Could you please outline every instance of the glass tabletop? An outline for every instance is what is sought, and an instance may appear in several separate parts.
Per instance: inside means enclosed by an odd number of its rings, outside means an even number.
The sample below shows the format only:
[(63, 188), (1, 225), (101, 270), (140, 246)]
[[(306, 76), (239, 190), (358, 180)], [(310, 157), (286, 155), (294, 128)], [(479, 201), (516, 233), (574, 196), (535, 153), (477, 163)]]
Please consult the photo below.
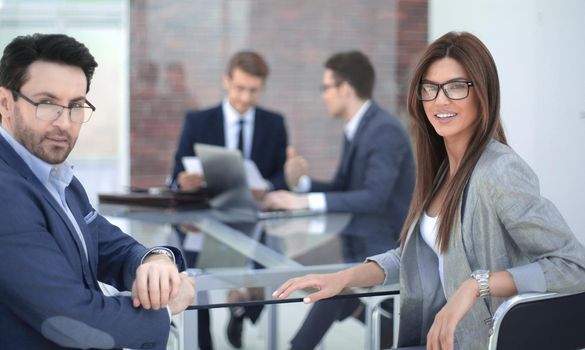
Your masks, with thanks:
[[(385, 248), (382, 243), (365, 238), (348, 235), (343, 230), (352, 218), (350, 214), (322, 214), (314, 216), (260, 220), (237, 211), (231, 212), (208, 209), (182, 211), (109, 204), (101, 204), (98, 211), (146, 246), (171, 245), (181, 248), (189, 266), (188, 273), (195, 278), (197, 295), (196, 301), (189, 309), (223, 308), (235, 305), (209, 297), (209, 293), (236, 288), (260, 288), (264, 292), (260, 299), (236, 303), (240, 305), (272, 304), (294, 302), (301, 302), (305, 292), (301, 291), (294, 293), (286, 300), (275, 300), (270, 296), (274, 289), (290, 278), (310, 273), (326, 273), (335, 272), (364, 261), (365, 257), (378, 253)], [(197, 348), (197, 317), (191, 313), (184, 313), (180, 334), (180, 343), (193, 348)], [(334, 298), (363, 297), (385, 298), (389, 295), (400, 293), (398, 284), (364, 289), (352, 289), (346, 294)], [(268, 306), (268, 314), (266, 348), (271, 349), (275, 347), (277, 335), (276, 328), (276, 305)]]
[(182, 211), (111, 204), (101, 204), (99, 208), (100, 213), (132, 235), (145, 246), (172, 245), (181, 249), (187, 261), (191, 274), (198, 276), (197, 290), (208, 290), (247, 287), (275, 287), (291, 277), (307, 273), (332, 272), (363, 262), (366, 257), (380, 252), (384, 247), (367, 239), (344, 234), (343, 230), (351, 219), (351, 214), (335, 213), (325, 213), (313, 216), (257, 220), (239, 212), (220, 211), (211, 209)]
[(151, 246), (154, 241), (179, 247), (186, 252), (196, 251), (201, 253), (197, 267), (208, 268), (243, 265), (238, 263), (234, 265), (224, 262), (236, 256), (250, 259), (258, 265), (269, 268), (291, 266), (332, 264), (345, 262), (341, 248), (344, 238), (340, 239), (339, 235), (352, 216), (348, 214), (325, 214), (303, 217), (267, 219), (261, 220), (253, 219), (237, 211), (200, 210), (180, 211), (107, 204), (98, 206), (100, 213), (120, 225), (130, 223), (134, 226), (128, 230), (143, 244)]

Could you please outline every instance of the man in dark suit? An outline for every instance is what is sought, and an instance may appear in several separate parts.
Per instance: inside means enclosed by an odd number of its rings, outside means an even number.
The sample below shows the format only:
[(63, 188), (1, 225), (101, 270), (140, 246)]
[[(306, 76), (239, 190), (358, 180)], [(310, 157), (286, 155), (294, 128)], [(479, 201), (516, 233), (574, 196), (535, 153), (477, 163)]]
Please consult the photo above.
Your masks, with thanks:
[[(396, 246), (401, 228), (408, 210), (414, 185), (414, 164), (408, 136), (398, 119), (382, 109), (371, 99), (375, 77), (373, 66), (365, 55), (357, 51), (337, 53), (326, 61), (322, 84), (322, 97), (331, 116), (341, 119), (345, 124), (342, 155), (333, 181), (326, 182), (316, 181), (308, 177), (307, 162), (291, 148), (288, 152), (288, 158), (285, 168), (287, 183), (296, 192), (278, 191), (270, 193), (264, 199), (264, 207), (278, 209), (301, 209), (308, 208), (331, 212), (347, 212), (353, 214), (352, 219), (341, 233), (344, 237), (344, 256), (351, 256), (351, 261), (362, 261), (377, 248), (379, 253)], [(315, 304), (303, 325), (291, 343), (293, 349), (313, 349), (333, 322), (352, 315), (358, 316), (364, 307), (355, 298), (344, 301), (323, 302)], [(360, 245), (352, 248), (347, 242)], [(298, 192), (311, 192), (306, 194)]]
[[(269, 72), (268, 64), (257, 52), (243, 51), (235, 54), (230, 61), (223, 79), (226, 96), (220, 105), (201, 111), (187, 111), (184, 125), (175, 157), (175, 163), (172, 175), (171, 187), (177, 188), (183, 191), (193, 191), (198, 189), (204, 179), (201, 174), (185, 172), (182, 162), (182, 157), (195, 155), (193, 147), (195, 143), (201, 143), (222, 146), (232, 149), (240, 149), (244, 158), (253, 160), (266, 182), (266, 190), (281, 189), (287, 188), (284, 177), (284, 164), (286, 160), (287, 135), (283, 115), (255, 106), (262, 95)], [(261, 313), (262, 307), (231, 308), (227, 332), (228, 339), (232, 345), (239, 349), (242, 345), (241, 338), (244, 317), (249, 318), (254, 324)], [(198, 319), (200, 349), (212, 349), (212, 343), (209, 328), (209, 311), (199, 311)], [(234, 289), (229, 295), (229, 301), (235, 302), (249, 299), (252, 289), (244, 293)], [(195, 267), (198, 253), (193, 251), (184, 251), (189, 265)], [(185, 236), (179, 231), (180, 238)]]
[(283, 116), (256, 106), (264, 90), (266, 79), (269, 73), (268, 65), (260, 55), (254, 52), (243, 51), (235, 54), (230, 61), (223, 81), (226, 97), (220, 105), (203, 111), (187, 111), (184, 125), (175, 157), (175, 163), (172, 175), (172, 183), (180, 189), (190, 191), (198, 189), (203, 179), (201, 174), (185, 172), (182, 162), (182, 157), (195, 155), (193, 147), (194, 143), (203, 143), (241, 150), (244, 158), (253, 160), (263, 177), (268, 180), (270, 189), (286, 189), (284, 177), (284, 164), (286, 160), (287, 135)]
[[(82, 124), (89, 120), (95, 108), (86, 98), (92, 76), (97, 64), (85, 46), (67, 35), (36, 35), (16, 37), (5, 49), (0, 62), (0, 113), (2, 117), (0, 132), (0, 243), (2, 249), (2, 263), (0, 267), (0, 349), (41, 349), (102, 348), (165, 349), (169, 333), (170, 316), (184, 310), (194, 299), (193, 280), (178, 270), (184, 268), (180, 253), (176, 248), (160, 247), (149, 250), (106, 220), (93, 209), (82, 185), (74, 175), (72, 167), (66, 160), (77, 140)], [(104, 296), (97, 281), (106, 282), (121, 290), (132, 290), (132, 296)]]

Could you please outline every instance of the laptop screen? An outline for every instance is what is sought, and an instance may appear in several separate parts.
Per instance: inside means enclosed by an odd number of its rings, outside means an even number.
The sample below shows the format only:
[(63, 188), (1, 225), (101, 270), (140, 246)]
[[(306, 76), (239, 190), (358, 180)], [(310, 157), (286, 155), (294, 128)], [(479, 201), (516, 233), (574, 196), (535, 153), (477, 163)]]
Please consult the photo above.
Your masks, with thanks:
[(226, 208), (245, 208), (253, 210), (257, 210), (257, 204), (252, 195), (249, 188), (241, 154), (239, 150), (231, 150), (224, 147), (196, 143), (194, 146), (195, 152), (201, 161), (202, 166), (208, 191), (211, 197), (210, 204), (214, 207), (219, 209)]

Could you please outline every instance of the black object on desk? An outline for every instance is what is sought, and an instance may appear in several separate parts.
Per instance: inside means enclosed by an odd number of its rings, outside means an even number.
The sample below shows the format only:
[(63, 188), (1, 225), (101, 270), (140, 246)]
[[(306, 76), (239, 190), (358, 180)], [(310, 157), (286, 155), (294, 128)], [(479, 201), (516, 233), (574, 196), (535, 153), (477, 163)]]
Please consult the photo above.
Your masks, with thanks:
[(200, 209), (209, 208), (209, 195), (207, 191), (203, 190), (195, 192), (182, 192), (167, 190), (153, 192), (146, 190), (140, 190), (132, 189), (132, 191), (127, 193), (104, 193), (98, 194), (99, 203), (104, 204), (119, 204), (137, 206), (162, 208), (182, 210), (183, 209)]
[[(191, 305), (186, 308), (186, 310), (199, 310), (230, 307), (241, 306), (253, 306), (273, 304), (294, 303), (303, 302), (304, 298), (288, 298), (286, 299), (253, 300), (234, 302), (198, 305)], [(368, 291), (345, 294), (340, 294), (321, 300), (329, 300), (353, 298), (392, 295), (397, 295), (401, 292), (398, 290), (383, 290), (381, 291), (374, 291), (370, 292)]]

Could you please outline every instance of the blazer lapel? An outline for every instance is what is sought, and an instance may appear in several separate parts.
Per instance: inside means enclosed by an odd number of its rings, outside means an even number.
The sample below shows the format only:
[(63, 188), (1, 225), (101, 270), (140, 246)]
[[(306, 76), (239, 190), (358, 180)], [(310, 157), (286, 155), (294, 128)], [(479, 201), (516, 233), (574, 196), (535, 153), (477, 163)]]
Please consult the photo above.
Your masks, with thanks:
[(419, 250), (416, 246), (418, 240), (415, 236), (419, 229), (418, 217), (411, 225), (408, 231), (407, 237), (401, 253), (400, 276), (400, 314), (406, 317), (400, 317), (400, 325), (398, 343), (399, 346), (421, 345), (421, 331), (423, 323), (424, 313), (422, 302), (422, 284), (418, 261)]
[[(71, 194), (71, 185), (65, 189), (66, 196), (66, 200), (71, 211), (80, 229), (82, 235), (85, 241), (87, 250), (87, 256), (89, 263), (90, 268), (97, 265), (97, 250), (93, 249), (96, 245), (93, 244), (94, 237), (91, 234), (90, 229), (87, 224), (84, 215), (90, 214), (91, 215), (98, 215), (94, 212), (88, 213), (82, 213), (80, 209), (82, 207), (75, 196)], [(77, 239), (78, 247), (83, 250), (83, 246), (81, 246), (81, 242)], [(97, 272), (92, 270), (92, 275), (97, 277)], [(77, 232), (73, 232), (74, 236), (78, 237)]]
[[(456, 219), (451, 230), (449, 244), (448, 248), (444, 255), (445, 287), (445, 292), (449, 299), (464, 281), (469, 278), (472, 271), (463, 243), (461, 217), (461, 204), (460, 202), (456, 215)], [(488, 345), (488, 340), (489, 328), (491, 325), (491, 316), (485, 300), (479, 300), (468, 312), (458, 326), (455, 335), (457, 341), (461, 344), (463, 348), (470, 348), (464, 344), (470, 344), (469, 339), (474, 339), (474, 344), (480, 344), (481, 349)]]
[[(347, 179), (350, 177), (346, 175), (351, 171), (351, 165), (353, 161), (355, 154), (357, 146), (356, 145), (360, 143), (365, 129), (370, 120), (374, 117), (375, 113), (375, 106), (373, 102), (372, 103), (365, 113), (360, 122), (352, 140), (349, 144), (349, 149), (344, 151), (342, 159), (342, 163), (340, 169), (342, 174), (345, 174), (344, 178)], [(345, 141), (345, 134), (344, 139)]]
[[(12, 148), (3, 137), (0, 137), (0, 156), (29, 183), (36, 188), (37, 193), (41, 194), (49, 204), (57, 213), (67, 228), (70, 236), (75, 243), (80, 260), (81, 265), (83, 269), (89, 271), (89, 265), (81, 242), (73, 226), (68, 217), (61, 207), (45, 187), (34, 174), (20, 156)], [(84, 272), (84, 277), (86, 277), (86, 281), (89, 285), (93, 284), (91, 280), (88, 280), (86, 275)]]
[(225, 139), (225, 134), (224, 117), (221, 104), (217, 111), (213, 116), (210, 123), (211, 126), (210, 131), (210, 135), (212, 139), (210, 144), (214, 144), (220, 146), (226, 146)]
[(250, 157), (257, 165), (262, 163), (259, 158), (261, 153), (262, 146), (262, 142), (265, 138), (265, 135), (269, 134), (269, 130), (266, 130), (266, 125), (262, 121), (263, 116), (260, 111), (256, 108), (254, 119), (254, 126), (252, 138), (252, 148), (251, 152)]

